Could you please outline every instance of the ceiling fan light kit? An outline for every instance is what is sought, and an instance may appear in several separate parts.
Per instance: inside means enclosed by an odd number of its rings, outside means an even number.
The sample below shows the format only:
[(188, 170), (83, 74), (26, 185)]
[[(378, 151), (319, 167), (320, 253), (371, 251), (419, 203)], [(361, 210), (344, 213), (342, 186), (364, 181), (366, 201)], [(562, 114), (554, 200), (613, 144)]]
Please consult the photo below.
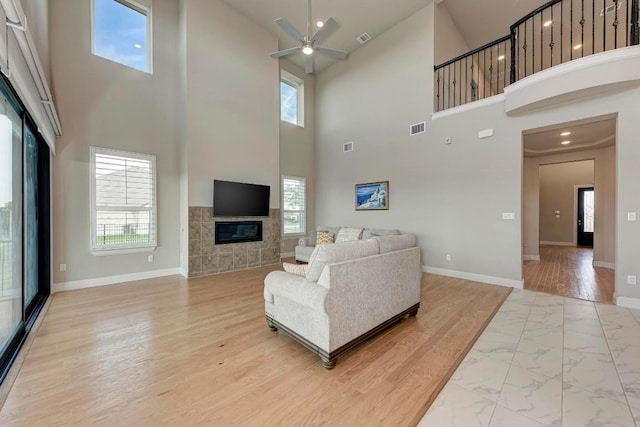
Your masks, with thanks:
[(311, 0), (307, 1), (307, 34), (303, 37), (285, 18), (279, 18), (274, 21), (280, 28), (297, 41), (302, 44), (298, 47), (291, 48), (278, 51), (270, 54), (271, 58), (278, 58), (300, 52), (306, 55), (305, 60), (305, 72), (309, 74), (313, 73), (313, 54), (315, 52), (338, 59), (347, 59), (348, 53), (344, 51), (323, 47), (316, 44), (324, 39), (337, 28), (337, 23), (333, 17), (328, 18), (320, 28), (311, 36)]

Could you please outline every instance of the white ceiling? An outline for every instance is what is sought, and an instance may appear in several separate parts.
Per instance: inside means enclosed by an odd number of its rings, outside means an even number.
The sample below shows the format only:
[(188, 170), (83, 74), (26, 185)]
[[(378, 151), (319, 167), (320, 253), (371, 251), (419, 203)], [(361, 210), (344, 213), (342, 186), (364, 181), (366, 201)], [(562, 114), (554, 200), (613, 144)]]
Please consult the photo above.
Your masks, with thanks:
[[(352, 52), (361, 46), (355, 39), (365, 31), (374, 38), (432, 2), (434, 0), (311, 0), (313, 26), (311, 32), (316, 32), (315, 21), (325, 20), (332, 16), (338, 23), (338, 28), (320, 44), (325, 47)], [(295, 41), (274, 23), (275, 18), (283, 17), (301, 34), (307, 34), (307, 0), (223, 0), (230, 6), (260, 25), (278, 36), (280, 49), (284, 49), (299, 46), (299, 43)], [(320, 71), (338, 60), (315, 54), (315, 73)], [(303, 54), (299, 52), (286, 58), (304, 69)]]
[[(533, 157), (540, 156), (607, 147), (615, 144), (616, 130), (616, 121), (612, 117), (584, 123), (561, 125), (554, 126), (546, 129), (529, 133), (525, 133), (524, 140), (524, 147), (525, 157)], [(560, 134), (567, 131), (572, 133), (568, 136), (562, 136)], [(562, 145), (561, 142), (567, 140), (572, 142), (567, 145)]]

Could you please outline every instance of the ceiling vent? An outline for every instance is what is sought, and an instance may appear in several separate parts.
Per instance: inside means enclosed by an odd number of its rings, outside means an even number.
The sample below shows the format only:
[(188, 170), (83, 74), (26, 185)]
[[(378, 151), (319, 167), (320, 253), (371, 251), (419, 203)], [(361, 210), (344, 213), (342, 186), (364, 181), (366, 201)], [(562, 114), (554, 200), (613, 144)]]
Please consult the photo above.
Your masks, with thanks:
[(352, 142), (348, 142), (344, 144), (343, 145), (343, 152), (350, 152), (354, 150), (354, 143)]
[[(602, 9), (601, 8), (600, 16), (605, 16), (603, 15), (609, 14), (615, 12), (616, 8), (616, 4), (615, 3), (613, 4)], [(617, 3), (619, 10), (621, 7), (623, 2), (621, 1)]]
[(365, 32), (356, 38), (357, 41), (361, 44), (363, 44), (367, 42), (372, 38), (369, 34)]
[(420, 134), (425, 133), (426, 127), (426, 122), (422, 122), (420, 123), (414, 124), (410, 126), (410, 136), (414, 136)]

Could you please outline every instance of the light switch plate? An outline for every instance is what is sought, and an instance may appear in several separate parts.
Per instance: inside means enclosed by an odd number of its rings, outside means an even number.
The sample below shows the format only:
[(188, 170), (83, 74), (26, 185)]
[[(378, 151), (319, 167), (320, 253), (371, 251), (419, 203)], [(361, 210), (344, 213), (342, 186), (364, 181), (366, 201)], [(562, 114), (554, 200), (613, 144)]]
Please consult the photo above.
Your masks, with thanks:
[(627, 217), (628, 221), (636, 221), (636, 212), (628, 212)]
[(636, 283), (636, 276), (634, 275), (628, 275), (627, 278), (627, 283), (631, 285), (635, 285)]
[(502, 215), (502, 219), (505, 220), (514, 220), (515, 218), (515, 213), (511, 212), (504, 212)]

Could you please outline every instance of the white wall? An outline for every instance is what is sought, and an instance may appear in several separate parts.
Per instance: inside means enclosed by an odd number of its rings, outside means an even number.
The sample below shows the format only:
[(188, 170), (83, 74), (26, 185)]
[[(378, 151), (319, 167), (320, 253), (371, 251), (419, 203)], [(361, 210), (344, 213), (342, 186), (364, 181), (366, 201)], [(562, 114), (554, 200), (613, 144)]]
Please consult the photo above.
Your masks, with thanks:
[(249, 20), (220, 0), (190, 0), (184, 2), (186, 41), (186, 78), (185, 131), (188, 162), (188, 202), (190, 206), (213, 206), (213, 179), (223, 179), (271, 186), (270, 208), (280, 208), (279, 133), (279, 63), (267, 55), (278, 48), (276, 36)]
[[(574, 238), (576, 223), (574, 212), (574, 200), (577, 186), (594, 186), (594, 160), (586, 160), (573, 162), (540, 165), (540, 240), (544, 242), (558, 242), (576, 245)], [(554, 214), (558, 211), (559, 215)]]
[(523, 203), (524, 255), (539, 256), (539, 242), (546, 239), (541, 237), (540, 226), (540, 186), (539, 171), (540, 165), (569, 162), (575, 162), (592, 159), (594, 163), (595, 213), (594, 236), (594, 261), (610, 264), (615, 264), (616, 212), (615, 198), (616, 186), (616, 159), (616, 146), (605, 148), (538, 157), (528, 157), (524, 159), (524, 186)]
[(470, 51), (470, 49), (460, 33), (455, 23), (451, 17), (445, 5), (442, 3), (439, 5), (434, 5), (434, 64), (439, 65), (458, 56)]
[[(179, 267), (179, 188), (177, 83), (178, 79), (178, 2), (170, 0), (157, 0), (153, 2), (153, 18), (154, 74), (143, 73), (91, 54), (90, 1), (56, 0), (55, 7), (49, 7), (51, 63), (51, 81), (65, 135), (57, 140), (57, 154), (53, 162), (53, 249), (54, 283), (112, 276)], [(91, 145), (157, 155), (158, 215), (158, 247), (154, 254), (154, 263), (147, 263), (147, 253), (94, 257), (90, 251), (89, 149)], [(57, 267), (61, 263), (67, 263), (67, 272), (60, 272)]]
[[(280, 120), (280, 175), (296, 176), (306, 178), (306, 228), (307, 236), (315, 227), (315, 106), (315, 76), (311, 74), (306, 74), (304, 70), (288, 61), (281, 60), (280, 67), (304, 81), (304, 116), (305, 120), (304, 127), (299, 126)], [(290, 253), (294, 251), (298, 238), (283, 239), (282, 253)]]

